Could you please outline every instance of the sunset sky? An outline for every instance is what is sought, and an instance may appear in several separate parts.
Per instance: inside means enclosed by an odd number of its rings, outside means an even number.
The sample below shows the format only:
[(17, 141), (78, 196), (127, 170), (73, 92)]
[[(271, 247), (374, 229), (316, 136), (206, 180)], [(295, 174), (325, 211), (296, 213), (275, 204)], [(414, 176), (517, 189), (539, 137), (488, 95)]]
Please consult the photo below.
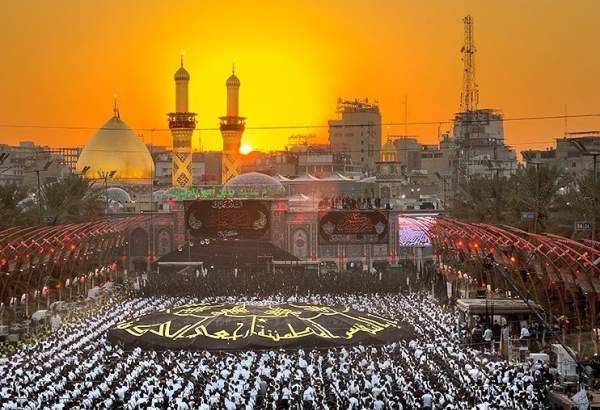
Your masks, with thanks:
[[(449, 120), (458, 108), (462, 77), (461, 47), (463, 39), (462, 16), (472, 14), (475, 23), (476, 59), (481, 108), (498, 108), (508, 117), (562, 115), (567, 104), (569, 114), (600, 113), (599, 1), (355, 1), (221, 1), (25, 0), (4, 2), (0, 20), (0, 124), (99, 127), (111, 116), (112, 94), (118, 92), (122, 118), (133, 128), (166, 128), (166, 113), (174, 109), (173, 73), (178, 68), (180, 51), (185, 50), (185, 66), (191, 74), (190, 109), (198, 114), (198, 128), (216, 127), (225, 110), (225, 82), (234, 61), (241, 83), (240, 110), (249, 127), (267, 125), (324, 125), (334, 117), (337, 97), (379, 100), (384, 122), (404, 122), (404, 95), (408, 96), (408, 122)], [(506, 141), (517, 149), (544, 148), (564, 133), (564, 120), (505, 122)], [(53, 146), (83, 145), (94, 130), (0, 128), (0, 142), (14, 144), (23, 139)], [(291, 133), (315, 133), (325, 142), (327, 128), (310, 129), (246, 130), (242, 143), (264, 150), (284, 148)], [(407, 131), (430, 143), (437, 142), (438, 125), (410, 126)], [(197, 132), (205, 149), (221, 149), (221, 138), (218, 131)], [(600, 118), (569, 120), (569, 131), (600, 129)], [(170, 145), (170, 135), (166, 131), (144, 132), (145, 143)], [(403, 133), (403, 127), (391, 127), (390, 133)]]

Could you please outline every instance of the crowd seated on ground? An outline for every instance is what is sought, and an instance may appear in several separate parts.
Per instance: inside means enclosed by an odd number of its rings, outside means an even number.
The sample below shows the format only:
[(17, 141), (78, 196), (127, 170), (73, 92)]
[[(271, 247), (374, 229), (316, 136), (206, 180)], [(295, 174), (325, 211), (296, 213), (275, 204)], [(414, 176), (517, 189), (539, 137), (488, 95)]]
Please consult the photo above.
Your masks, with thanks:
[[(255, 289), (242, 295), (166, 296), (156, 287), (147, 294), (131, 291), (114, 295), (83, 317), (65, 324), (48, 338), (22, 347), (0, 365), (0, 400), (2, 409), (100, 409), (105, 408), (146, 409), (285, 409), (541, 409), (554, 378), (546, 365), (539, 363), (510, 364), (462, 343), (454, 314), (422, 292), (394, 293), (371, 293), (343, 290), (293, 294)], [(109, 344), (106, 331), (116, 323), (171, 306), (216, 301), (231, 303), (302, 303), (344, 305), (408, 323), (413, 334), (410, 339), (384, 345), (364, 346), (359, 345), (319, 350), (271, 350), (230, 352), (125, 350), (122, 346)]]

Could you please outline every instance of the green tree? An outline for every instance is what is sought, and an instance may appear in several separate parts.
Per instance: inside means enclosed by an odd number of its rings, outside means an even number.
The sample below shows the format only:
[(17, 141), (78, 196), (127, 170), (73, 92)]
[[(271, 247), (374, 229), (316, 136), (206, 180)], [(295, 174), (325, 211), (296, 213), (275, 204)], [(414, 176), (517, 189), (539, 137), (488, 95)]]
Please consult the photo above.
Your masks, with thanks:
[(598, 232), (599, 232), (598, 225), (600, 221), (600, 179), (593, 177), (593, 174), (581, 177), (574, 177), (572, 186), (567, 196), (566, 209), (568, 217), (569, 228), (573, 230), (573, 222), (581, 220), (592, 221), (594, 225), (594, 237), (597, 241), (599, 237)]
[(94, 182), (83, 178), (77, 175), (71, 175), (56, 182), (44, 185), (42, 192), (43, 201), (46, 215), (56, 217), (56, 224), (80, 222), (103, 213), (103, 206), (101, 197), (104, 193), (99, 187), (95, 186)]
[(32, 200), (29, 206), (23, 204), (28, 196), (27, 190), (23, 187), (12, 184), (0, 186), (0, 229), (5, 229), (9, 227), (20, 225), (28, 225), (35, 224), (36, 218), (36, 213), (33, 207), (34, 204)]
[(476, 176), (470, 177), (460, 184), (459, 188), (450, 202), (448, 210), (450, 215), (462, 220), (474, 222), (482, 222), (498, 224), (511, 223), (511, 218), (514, 214), (510, 209), (510, 202), (512, 181), (508, 178), (496, 175), (492, 177)]
[(534, 166), (524, 167), (519, 169), (512, 179), (512, 202), (513, 220), (519, 221), (521, 212), (537, 212), (537, 220), (531, 223), (523, 222), (517, 222), (521, 227), (531, 229), (537, 232), (544, 231), (556, 232), (561, 230), (561, 225), (557, 216), (565, 208), (566, 197), (563, 193), (568, 184), (568, 179), (563, 175), (558, 167), (541, 164)]

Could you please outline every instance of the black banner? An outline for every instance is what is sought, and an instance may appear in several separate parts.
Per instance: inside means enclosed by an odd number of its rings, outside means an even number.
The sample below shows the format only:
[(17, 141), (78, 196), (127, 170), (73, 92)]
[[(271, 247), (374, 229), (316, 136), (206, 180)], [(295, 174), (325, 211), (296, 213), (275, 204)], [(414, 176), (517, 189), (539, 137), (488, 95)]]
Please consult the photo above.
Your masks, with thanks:
[(321, 212), (319, 216), (319, 238), (321, 242), (336, 244), (384, 244), (388, 242), (388, 214), (386, 211), (372, 210), (355, 210), (351, 211), (341, 210), (332, 210), (334, 211)]
[(192, 237), (198, 237), (218, 239), (236, 238), (243, 239), (267, 239), (270, 222), (270, 211), (269, 202), (257, 200), (223, 199), (217, 200), (198, 200), (185, 202), (185, 218), (186, 226)]
[(382, 344), (408, 338), (415, 332), (410, 325), (365, 312), (357, 311), (345, 306), (306, 305), (298, 304), (268, 305), (264, 306), (245, 304), (234, 305), (230, 304), (213, 303), (180, 306), (151, 313), (119, 323), (109, 330), (108, 339), (113, 343), (123, 344), (128, 350), (137, 347), (159, 350), (223, 350), (331, 347), (356, 344)]

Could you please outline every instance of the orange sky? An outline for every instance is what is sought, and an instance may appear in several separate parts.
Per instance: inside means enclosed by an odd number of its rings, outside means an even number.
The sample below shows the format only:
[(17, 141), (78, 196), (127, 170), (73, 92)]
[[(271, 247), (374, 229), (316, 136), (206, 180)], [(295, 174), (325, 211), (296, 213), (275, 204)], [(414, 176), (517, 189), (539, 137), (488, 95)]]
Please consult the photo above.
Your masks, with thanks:
[[(198, 113), (199, 127), (214, 127), (225, 110), (225, 81), (234, 60), (241, 83), (241, 114), (248, 117), (247, 126), (322, 124), (335, 117), (336, 98), (368, 97), (379, 100), (384, 122), (404, 121), (404, 94), (408, 95), (408, 121), (435, 121), (449, 119), (458, 108), (462, 76), (459, 50), (462, 43), (462, 17), (469, 13), (474, 16), (480, 107), (501, 108), (507, 117), (563, 114), (566, 103), (569, 113), (600, 113), (600, 54), (598, 50), (600, 1), (401, 1), (395, 0), (347, 1), (180, 1), (64, 0), (41, 1), (28, 0), (5, 2), (0, 18), (0, 124), (37, 124), (99, 127), (111, 115), (112, 93), (118, 92), (122, 117), (132, 128), (166, 128), (166, 114), (174, 107), (173, 74), (177, 67), (181, 49), (186, 51), (186, 66), (191, 74), (191, 109)], [(505, 123), (507, 142), (520, 150), (528, 147), (543, 148), (564, 132), (564, 120)], [(83, 145), (93, 131), (0, 128), (0, 142), (13, 144), (24, 139), (54, 146)], [(265, 150), (285, 147), (289, 135), (299, 130), (247, 130), (242, 143)], [(425, 143), (437, 141), (437, 126), (409, 126), (409, 133), (420, 135)], [(569, 120), (570, 131), (600, 129), (600, 118)], [(198, 134), (205, 149), (221, 149), (219, 132), (203, 131)], [(170, 144), (169, 132), (144, 133), (145, 142)], [(326, 129), (304, 131), (317, 133), (324, 140)], [(401, 133), (404, 127), (392, 127), (391, 133)]]

